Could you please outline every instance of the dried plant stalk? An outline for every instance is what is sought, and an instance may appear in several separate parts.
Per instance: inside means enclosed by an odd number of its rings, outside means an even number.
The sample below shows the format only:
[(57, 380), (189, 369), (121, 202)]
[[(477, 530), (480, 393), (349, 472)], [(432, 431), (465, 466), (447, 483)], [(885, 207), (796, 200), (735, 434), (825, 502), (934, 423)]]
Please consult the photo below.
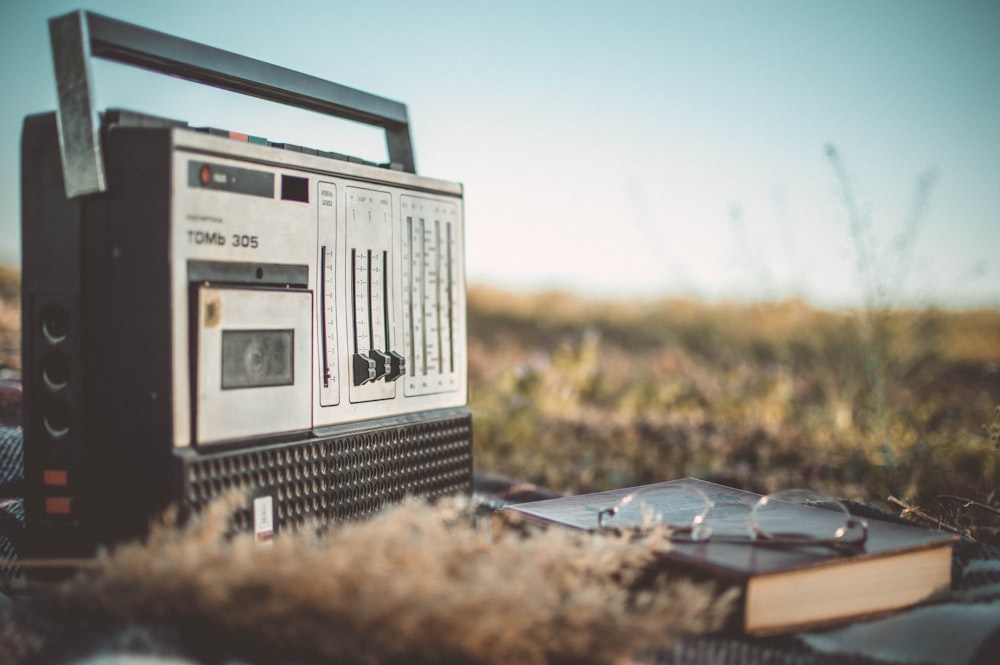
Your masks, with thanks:
[(718, 629), (732, 610), (734, 593), (648, 573), (652, 550), (667, 544), (553, 530), (497, 536), (472, 527), (470, 504), (459, 499), (432, 506), (411, 500), (365, 522), (342, 525), (321, 537), (306, 532), (282, 534), (270, 547), (255, 546), (249, 537), (226, 538), (227, 519), (233, 503), (218, 502), (192, 523), (180, 529), (169, 521), (154, 527), (147, 541), (118, 547), (58, 590), (62, 612), (104, 615), (114, 622), (169, 625), (182, 635), (193, 631), (228, 645), (232, 654), (254, 663), (264, 653), (310, 662), (315, 659), (349, 663), (445, 662), (500, 663), (609, 662), (642, 648), (669, 646), (678, 636)]

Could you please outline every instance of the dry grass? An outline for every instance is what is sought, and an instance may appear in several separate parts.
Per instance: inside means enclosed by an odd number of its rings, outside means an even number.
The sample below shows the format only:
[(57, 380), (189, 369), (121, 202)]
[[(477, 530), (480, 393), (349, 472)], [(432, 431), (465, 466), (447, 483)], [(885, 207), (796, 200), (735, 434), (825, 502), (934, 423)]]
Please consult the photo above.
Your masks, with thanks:
[(517, 295), (484, 287), (470, 289), (470, 374), (478, 466), (570, 492), (593, 491), (690, 475), (719, 480), (757, 491), (804, 485), (879, 504), (892, 494), (932, 508), (940, 495), (955, 495), (994, 505), (1000, 498), (1000, 476), (995, 439), (989, 435), (1000, 419), (1000, 311), (884, 310), (878, 312), (817, 310), (797, 301), (768, 305), (702, 303), (682, 300), (602, 302), (559, 293)]
[[(795, 302), (767, 305), (707, 304), (690, 301), (594, 301), (558, 293), (523, 295), (476, 287), (469, 292), (470, 377), (477, 467), (569, 492), (593, 491), (693, 475), (759, 491), (806, 485), (877, 504), (892, 494), (947, 519), (974, 536), (996, 538), (1000, 497), (1000, 311), (935, 311), (828, 312)], [(497, 540), (471, 526), (465, 506), (409, 503), (362, 524), (352, 524), (325, 535), (287, 534), (269, 549), (225, 537), (226, 507), (217, 505), (199, 522), (180, 530), (170, 525), (155, 529), (147, 545), (127, 545), (104, 557), (59, 592), (59, 606), (43, 626), (32, 624), (32, 613), (1, 617), (0, 658), (19, 663), (79, 648), (109, 626), (131, 623), (169, 625), (191, 654), (198, 655), (205, 635), (222, 636), (232, 655), (266, 663), (269, 656), (365, 663), (430, 662), (511, 663), (609, 662), (642, 647), (666, 647), (679, 635), (719, 627), (733, 599), (687, 582), (659, 578), (640, 592), (650, 545), (553, 531)], [(17, 306), (0, 307), (0, 333), (6, 341), (7, 367), (16, 367)], [(16, 274), (1, 273), (0, 293), (16, 299)]]
[[(153, 530), (147, 542), (126, 545), (83, 565), (80, 576), (50, 593), (0, 611), (0, 662), (55, 662), (92, 651), (122, 627), (155, 626), (170, 632), (167, 641), (178, 653), (206, 662), (233, 657), (251, 662), (330, 661), (349, 663), (512, 663), (611, 662), (643, 648), (667, 648), (678, 636), (718, 629), (733, 609), (734, 594), (686, 580), (670, 580), (647, 569), (654, 547), (667, 547), (666, 542), (631, 542), (616, 537), (572, 534), (562, 530), (509, 534), (496, 538), (474, 526), (468, 505), (447, 502), (434, 508), (414, 501), (389, 510), (368, 522), (345, 525), (319, 538), (311, 533), (285, 534), (270, 549), (255, 546), (243, 536), (229, 537), (225, 502), (211, 507), (200, 520), (181, 528), (169, 521)], [(19, 369), (18, 275), (0, 270), (0, 365)]]
[[(994, 513), (980, 508), (967, 520), (956, 496), (994, 507), (1000, 502), (1000, 464), (995, 433), (1000, 421), (1000, 311), (895, 310), (823, 311), (798, 301), (769, 304), (709, 304), (688, 300), (592, 300), (558, 292), (523, 295), (478, 286), (469, 291), (470, 382), (478, 469), (506, 474), (566, 492), (594, 491), (688, 475), (711, 478), (759, 491), (804, 484), (877, 504), (894, 495), (932, 511), (945, 511), (964, 526), (994, 528)], [(19, 368), (19, 276), (15, 270), (0, 269), (0, 367)]]
[[(47, 606), (48, 633), (32, 636), (30, 612), (13, 618), (24, 625), (4, 662), (47, 661), (63, 652), (79, 651), (108, 625), (167, 625), (175, 631), (174, 642), (192, 649), (205, 635), (228, 649), (222, 656), (256, 662), (419, 663), (607, 663), (642, 649), (667, 647), (680, 636), (719, 628), (733, 608), (733, 594), (682, 579), (650, 578), (647, 570), (654, 549), (667, 544), (557, 530), (524, 532), (512, 529), (498, 536), (474, 527), (470, 507), (456, 499), (433, 507), (414, 501), (389, 509), (368, 522), (348, 524), (319, 538), (312, 533), (285, 534), (270, 547), (256, 546), (247, 535), (226, 539), (228, 506), (222, 501), (209, 509), (200, 521), (181, 529), (169, 523), (154, 530), (147, 544), (125, 545), (88, 566), (80, 577), (59, 588), (58, 612)], [(191, 653), (205, 663), (206, 653)], [(5, 642), (0, 636), (0, 661)]]
[(0, 368), (6, 368), (17, 370), (21, 369), (20, 354), (20, 272), (9, 267), (0, 266)]

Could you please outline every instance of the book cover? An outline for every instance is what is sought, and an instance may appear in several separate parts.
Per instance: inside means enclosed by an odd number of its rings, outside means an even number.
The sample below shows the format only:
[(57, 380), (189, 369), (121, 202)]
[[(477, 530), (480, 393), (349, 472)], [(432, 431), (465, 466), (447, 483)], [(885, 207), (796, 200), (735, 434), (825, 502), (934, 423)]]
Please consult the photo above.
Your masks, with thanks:
[[(743, 585), (743, 630), (752, 634), (770, 634), (892, 611), (942, 595), (950, 588), (952, 534), (887, 521), (867, 520), (867, 535), (862, 545), (847, 552), (833, 548), (788, 541), (751, 540), (747, 529), (744, 537), (733, 537), (733, 529), (721, 529), (701, 542), (684, 535), (659, 555), (664, 566), (678, 568)], [(691, 489), (708, 500), (712, 506), (735, 507), (735, 510), (720, 510), (721, 521), (746, 520), (760, 495), (692, 478), (687, 478), (646, 486), (518, 504), (497, 512), (500, 522), (521, 519), (544, 525), (553, 525), (596, 532), (609, 525), (609, 511), (629, 496), (654, 496), (665, 505), (683, 494), (660, 490)], [(783, 513), (782, 533), (794, 534), (815, 532), (816, 524), (832, 518), (824, 510), (799, 506)], [(654, 507), (669, 513), (678, 506), (660, 505)]]

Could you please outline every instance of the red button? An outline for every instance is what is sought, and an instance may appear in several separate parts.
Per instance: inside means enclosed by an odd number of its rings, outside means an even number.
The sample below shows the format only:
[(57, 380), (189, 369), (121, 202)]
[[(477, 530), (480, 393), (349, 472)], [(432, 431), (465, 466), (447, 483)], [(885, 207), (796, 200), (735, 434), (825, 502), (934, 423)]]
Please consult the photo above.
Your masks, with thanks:
[(72, 499), (69, 497), (50, 497), (46, 499), (45, 510), (46, 513), (52, 515), (68, 515), (72, 514)]
[(43, 473), (43, 484), (47, 486), (58, 486), (63, 487), (68, 485), (68, 473), (64, 470), (45, 470)]

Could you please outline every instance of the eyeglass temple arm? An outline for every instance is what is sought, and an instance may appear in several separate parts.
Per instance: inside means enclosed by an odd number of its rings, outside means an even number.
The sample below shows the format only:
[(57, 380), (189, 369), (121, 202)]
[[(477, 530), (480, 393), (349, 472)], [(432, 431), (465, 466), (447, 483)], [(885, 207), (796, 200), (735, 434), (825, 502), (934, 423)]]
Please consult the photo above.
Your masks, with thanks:
[(608, 508), (604, 508), (598, 511), (597, 515), (598, 527), (602, 529), (604, 525), (603, 522), (605, 516), (612, 517), (617, 514), (619, 510), (618, 506), (613, 506)]

